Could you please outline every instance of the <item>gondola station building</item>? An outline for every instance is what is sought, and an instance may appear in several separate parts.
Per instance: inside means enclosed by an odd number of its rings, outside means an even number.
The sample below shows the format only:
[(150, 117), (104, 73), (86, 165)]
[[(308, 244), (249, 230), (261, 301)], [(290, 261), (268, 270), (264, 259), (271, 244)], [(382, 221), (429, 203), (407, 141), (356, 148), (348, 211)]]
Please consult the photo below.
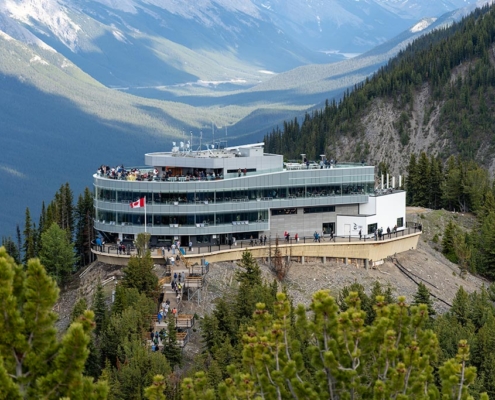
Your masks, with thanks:
[(165, 246), (177, 240), (186, 245), (191, 242), (194, 246), (227, 244), (244, 239), (283, 236), (286, 231), (294, 238), (296, 234), (301, 238), (317, 234), (358, 237), (360, 231), (363, 236), (372, 237), (376, 230), (405, 229), (405, 191), (375, 186), (375, 170), (371, 165), (329, 162), (323, 155), (317, 162), (308, 162), (302, 154), (300, 162), (284, 162), (282, 155), (264, 153), (264, 143), (259, 143), (233, 147), (228, 147), (217, 144), (193, 151), (187, 143), (174, 144), (170, 152), (145, 153), (145, 167), (101, 166), (93, 176), (95, 217), (95, 229), (107, 243), (132, 242), (139, 233), (146, 231), (151, 235), (151, 245), (157, 247)]

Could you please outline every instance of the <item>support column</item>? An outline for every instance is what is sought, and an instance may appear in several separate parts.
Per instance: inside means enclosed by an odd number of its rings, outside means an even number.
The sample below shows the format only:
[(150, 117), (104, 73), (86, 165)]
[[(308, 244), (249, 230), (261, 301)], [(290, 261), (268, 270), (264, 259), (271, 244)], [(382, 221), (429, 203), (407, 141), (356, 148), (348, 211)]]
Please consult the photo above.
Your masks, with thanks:
[(345, 265), (348, 265), (348, 259), (346, 256), (344, 260)]
[(365, 266), (365, 269), (368, 270), (369, 266), (369, 260), (367, 259), (363, 260), (366, 262), (364, 262)]
[(326, 256), (322, 257), (322, 261), (325, 265), (326, 261)]
[(305, 257), (303, 256), (301, 256), (301, 264), (304, 264), (305, 262)]

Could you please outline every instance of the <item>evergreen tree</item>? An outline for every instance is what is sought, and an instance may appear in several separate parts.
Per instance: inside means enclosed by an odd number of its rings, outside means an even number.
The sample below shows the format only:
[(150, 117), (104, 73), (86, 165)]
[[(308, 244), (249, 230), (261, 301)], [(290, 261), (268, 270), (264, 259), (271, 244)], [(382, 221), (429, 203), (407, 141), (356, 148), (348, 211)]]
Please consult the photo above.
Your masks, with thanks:
[(132, 399), (143, 399), (145, 396), (145, 389), (153, 384), (153, 379), (155, 375), (169, 376), (170, 372), (170, 367), (165, 357), (158, 352), (151, 352), (148, 346), (144, 346), (141, 339), (123, 342), (119, 349), (119, 362), (117, 367), (106, 365), (104, 370), (102, 376), (107, 377), (110, 387), (109, 400)]
[(453, 221), (449, 221), (445, 228), (442, 240), (442, 252), (448, 260), (454, 263), (458, 263), (458, 259), (456, 254), (455, 243), (455, 238), (458, 234), (457, 227)]
[(75, 262), (75, 255), (73, 246), (68, 237), (67, 231), (60, 228), (56, 223), (54, 223), (42, 234), (41, 241), (40, 261), (45, 265), (48, 273), (56, 279), (57, 283), (61, 284), (66, 282), (73, 270)]
[(84, 193), (79, 196), (75, 211), (75, 244), (76, 252), (79, 264), (82, 266), (88, 265), (92, 260), (91, 243), (94, 238), (93, 229), (94, 212), (93, 201), (93, 196), (91, 192), (88, 188), (85, 188)]
[(414, 295), (412, 304), (414, 305), (418, 305), (423, 304), (427, 306), (427, 309), (429, 317), (436, 315), (436, 313), (433, 307), (433, 301), (431, 300), (430, 293), (425, 285), (421, 282), (418, 284), (418, 288), (417, 291)]
[(146, 398), (149, 400), (166, 400), (164, 393), (166, 385), (165, 383), (165, 379), (163, 375), (156, 375), (153, 379), (153, 384), (147, 388), (146, 388), (144, 393)]
[(75, 304), (72, 311), (71, 316), (71, 322), (73, 322), (77, 320), (81, 315), (84, 315), (84, 312), (88, 309), (87, 302), (85, 298), (80, 298)]
[(2, 237), (2, 239), (1, 246), (5, 247), (6, 250), (9, 255), (14, 258), (16, 264), (20, 264), (20, 250), (15, 243), (11, 238), (12, 237)]
[(29, 208), (26, 208), (25, 217), (25, 222), (23, 234), (24, 240), (22, 248), (23, 252), (23, 264), (27, 265), (27, 262), (31, 259), (37, 257), (36, 250), (36, 230), (33, 224), (30, 214)]
[(169, 313), (167, 321), (167, 335), (163, 343), (163, 348), (162, 353), (164, 354), (172, 369), (172, 370), (177, 366), (181, 367), (183, 359), (182, 354), (182, 350), (177, 342), (177, 338), (175, 322), (175, 315)]
[(430, 163), (426, 153), (422, 152), (419, 158), (416, 173), (416, 177), (415, 190), (413, 194), (413, 204), (419, 206), (429, 208), (431, 207), (430, 200), (431, 192), (430, 188), (431, 180), (431, 174)]
[(416, 155), (412, 152), (410, 159), (407, 169), (407, 176), (405, 180), (405, 187), (407, 191), (406, 194), (406, 200), (408, 205), (415, 205), (414, 200), (414, 195), (418, 189), (419, 184), (418, 181), (419, 177), (418, 176), (418, 169)]
[(125, 288), (134, 288), (152, 298), (156, 298), (158, 287), (158, 279), (156, 275), (153, 271), (154, 264), (149, 251), (148, 251), (142, 256), (131, 256), (127, 266), (123, 269), (124, 275), (122, 282), (122, 286)]
[(37, 233), (36, 242), (36, 254), (40, 254), (41, 250), (41, 236), (44, 231), (49, 227), (45, 226), (46, 214), (45, 204), (43, 200), (42, 205), (42, 207), (40, 215)]
[(239, 266), (243, 269), (236, 272), (236, 279), (239, 283), (239, 288), (235, 308), (238, 320), (251, 318), (252, 314), (256, 308), (256, 303), (261, 300), (253, 295), (253, 290), (262, 285), (261, 270), (249, 251), (244, 251)]
[(470, 313), (469, 309), (470, 307), (470, 303), (469, 296), (462, 286), (458, 290), (453, 300), (452, 305), (450, 312), (456, 319), (460, 324), (464, 326), (468, 324), (470, 317)]
[(94, 332), (98, 336), (104, 328), (106, 323), (107, 315), (107, 311), (103, 289), (101, 282), (98, 282), (93, 298), (91, 309), (95, 315), (95, 324), (96, 324)]
[(105, 399), (107, 394), (106, 384), (102, 382), (96, 384), (82, 374), (84, 363), (88, 353), (87, 347), (92, 326), (93, 313), (88, 311), (69, 327), (60, 342), (57, 338), (57, 331), (55, 327), (57, 316), (52, 310), (58, 297), (58, 291), (55, 281), (47, 275), (45, 270), (38, 260), (29, 260), (25, 270), (17, 265), (2, 246), (0, 250), (0, 302), (2, 309), (0, 316), (0, 398), (11, 399), (27, 399), (36, 398), (57, 399), (62, 398), (83, 399)]
[(491, 278), (495, 278), (495, 213), (491, 211), (481, 223), (481, 226), (478, 238), (477, 249), (479, 253), (478, 272), (487, 277)]
[[(447, 361), (440, 369), (441, 394), (433, 373), (439, 344), (433, 331), (423, 328), (428, 319), (426, 305), (408, 307), (404, 297), (399, 297), (397, 303), (386, 305), (382, 296), (377, 299), (376, 318), (370, 326), (365, 323), (365, 313), (361, 310), (359, 296), (353, 291), (346, 302), (349, 309), (340, 312), (335, 300), (325, 291), (315, 292), (309, 311), (303, 305), (297, 308), (297, 337), (293, 337), (293, 327), (290, 322), (290, 305), (283, 294), (279, 295), (272, 315), (259, 303), (254, 318), (254, 326), (249, 327), (243, 337), (243, 361), (241, 365), (229, 367), (230, 377), (218, 386), (219, 399), (248, 398), (284, 399), (289, 398), (336, 399), (383, 399), (394, 398), (439, 399), (442, 393), (444, 399), (468, 399), (469, 387), (474, 383), (475, 369), (466, 365), (469, 353), (466, 343), (461, 341), (456, 359)], [(213, 392), (208, 388), (204, 373), (198, 372), (195, 379), (184, 380), (184, 393), (191, 399), (213, 396)], [(303, 343), (308, 343), (308, 351), (311, 356), (310, 364), (304, 363)], [(486, 395), (482, 393), (481, 398), (486, 399)]]

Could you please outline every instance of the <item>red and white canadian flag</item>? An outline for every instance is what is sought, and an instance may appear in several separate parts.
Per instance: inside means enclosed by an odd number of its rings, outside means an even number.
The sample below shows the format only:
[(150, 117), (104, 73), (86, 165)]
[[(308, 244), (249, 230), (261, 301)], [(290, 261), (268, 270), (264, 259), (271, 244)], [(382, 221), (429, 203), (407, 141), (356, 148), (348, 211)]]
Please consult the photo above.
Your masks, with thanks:
[(131, 208), (140, 208), (145, 207), (145, 197), (144, 197), (134, 202), (131, 202), (130, 205)]

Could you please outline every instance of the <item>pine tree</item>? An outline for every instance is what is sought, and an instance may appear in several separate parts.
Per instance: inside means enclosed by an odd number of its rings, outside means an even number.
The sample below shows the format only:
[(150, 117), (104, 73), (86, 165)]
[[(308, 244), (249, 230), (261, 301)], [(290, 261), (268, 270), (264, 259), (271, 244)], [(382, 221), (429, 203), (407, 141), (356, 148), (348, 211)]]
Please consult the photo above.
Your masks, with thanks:
[(167, 321), (167, 335), (165, 339), (163, 344), (164, 344), (162, 352), (164, 354), (172, 369), (173, 370), (177, 366), (181, 366), (183, 359), (182, 355), (182, 351), (177, 342), (177, 338), (175, 322), (175, 316), (170, 312)]
[(59, 284), (65, 283), (72, 272), (75, 264), (75, 256), (73, 246), (68, 237), (67, 231), (60, 228), (56, 223), (54, 223), (41, 235), (41, 245), (40, 260), (45, 266), (48, 273), (56, 279)]
[(427, 306), (428, 316), (431, 317), (435, 315), (436, 315), (436, 313), (433, 307), (433, 303), (431, 299), (430, 293), (425, 285), (421, 282), (418, 284), (418, 288), (417, 291), (414, 295), (412, 304), (414, 305), (418, 305), (423, 304)]
[(253, 293), (254, 290), (262, 285), (261, 270), (249, 251), (244, 251), (239, 265), (242, 269), (240, 271), (236, 271), (236, 279), (239, 283), (239, 288), (235, 307), (236, 315), (239, 320), (246, 319), (250, 319), (256, 307), (256, 303), (261, 299), (256, 297)]
[(142, 256), (131, 256), (128, 263), (127, 267), (123, 269), (124, 275), (122, 282), (122, 286), (126, 288), (136, 288), (139, 292), (144, 293), (151, 298), (155, 298), (157, 294), (158, 284), (158, 279), (156, 275), (153, 271), (154, 264), (149, 251), (148, 251)]
[(22, 248), (23, 252), (23, 264), (26, 265), (29, 260), (37, 256), (36, 251), (36, 230), (31, 219), (30, 212), (29, 208), (26, 208), (25, 217), (25, 222), (23, 234), (24, 240)]
[(165, 383), (165, 379), (163, 375), (156, 375), (153, 379), (153, 384), (147, 388), (146, 388), (144, 393), (146, 398), (149, 400), (164, 400), (166, 399), (164, 393), (166, 385)]
[(442, 240), (442, 252), (448, 260), (454, 263), (458, 263), (458, 260), (455, 249), (455, 238), (458, 234), (457, 227), (453, 221), (449, 221), (445, 228)]
[(105, 303), (105, 299), (103, 291), (103, 287), (99, 281), (93, 297), (91, 309), (95, 315), (95, 324), (96, 324), (94, 332), (98, 336), (104, 328), (106, 323), (107, 315), (107, 308)]
[(11, 399), (28, 399), (35, 398), (58, 399), (63, 397), (75, 399), (106, 399), (107, 389), (105, 382), (94, 383), (82, 374), (83, 368), (88, 352), (89, 336), (93, 326), (93, 313), (88, 311), (70, 326), (60, 341), (57, 340), (57, 331), (55, 327), (57, 316), (52, 310), (58, 296), (58, 290), (55, 281), (47, 275), (45, 270), (38, 260), (29, 260), (25, 270), (16, 264), (3, 247), (0, 250), (0, 302), (2, 309), (0, 316), (0, 375), (1, 391), (0, 398)]
[(416, 173), (417, 173), (415, 186), (415, 190), (413, 194), (413, 203), (418, 206), (430, 208), (431, 206), (430, 202), (431, 190), (430, 184), (431, 182), (431, 172), (430, 163), (426, 153), (422, 152), (420, 156), (418, 161)]
[(9, 237), (2, 237), (2, 239), (1, 246), (5, 247), (7, 252), (10, 256), (14, 258), (16, 264), (20, 264), (20, 248), (18, 248), (14, 241)]
[(75, 246), (79, 264), (83, 266), (87, 265), (92, 261), (91, 242), (94, 238), (93, 229), (94, 209), (93, 204), (93, 196), (91, 192), (88, 188), (85, 188), (84, 193), (79, 196), (75, 211)]
[(407, 169), (407, 176), (405, 180), (405, 187), (407, 191), (406, 193), (407, 199), (407, 205), (414, 205), (414, 194), (418, 188), (418, 171), (416, 155), (412, 152), (410, 159)]
[[(370, 326), (365, 323), (365, 313), (361, 310), (359, 296), (353, 291), (346, 302), (348, 306), (347, 311), (340, 311), (334, 299), (325, 290), (314, 294), (309, 311), (303, 305), (297, 308), (297, 336), (294, 336), (294, 328), (290, 322), (290, 305), (283, 294), (279, 293), (274, 313), (270, 314), (262, 304), (258, 304), (253, 326), (249, 327), (243, 337), (242, 364), (229, 367), (230, 377), (217, 386), (219, 399), (247, 398), (285, 399), (292, 398), (333, 399), (438, 399), (441, 395), (433, 374), (438, 348), (438, 342), (435, 334), (424, 326), (428, 319), (426, 305), (408, 307), (404, 297), (399, 297), (396, 304), (385, 305), (383, 296), (377, 299), (376, 318)], [(440, 369), (443, 399), (467, 399), (468, 388), (474, 383), (475, 369), (466, 365), (469, 353), (466, 343), (461, 341), (457, 358), (446, 362)], [(207, 387), (204, 373), (200, 372), (195, 375), (196, 379), (185, 379), (183, 389), (189, 400), (213, 394)], [(304, 350), (308, 350), (310, 357), (309, 363), (305, 363)]]
[(81, 315), (84, 315), (84, 312), (88, 309), (87, 302), (85, 298), (80, 298), (75, 304), (72, 311), (71, 316), (71, 322), (73, 322), (77, 320)]

